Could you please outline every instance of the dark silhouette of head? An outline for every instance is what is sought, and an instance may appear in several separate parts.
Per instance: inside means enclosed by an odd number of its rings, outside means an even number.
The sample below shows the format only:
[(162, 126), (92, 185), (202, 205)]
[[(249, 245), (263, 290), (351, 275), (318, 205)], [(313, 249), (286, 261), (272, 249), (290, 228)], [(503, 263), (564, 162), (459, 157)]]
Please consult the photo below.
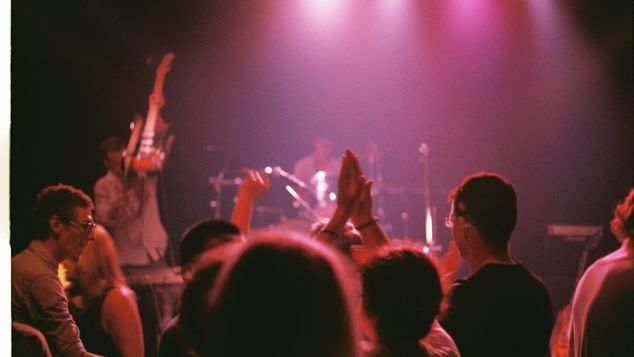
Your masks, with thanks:
[(500, 175), (492, 173), (483, 172), (466, 177), (463, 182), (451, 191), (449, 198), (453, 203), (453, 211), (455, 216), (461, 216), (476, 227), (488, 248), (495, 252), (506, 251), (511, 234), (517, 222), (517, 200), (515, 191), (509, 181)]
[(361, 270), (363, 310), (368, 322), (370, 320), (379, 343), (386, 346), (395, 345), (419, 340), (429, 333), (431, 325), (439, 311), (442, 294), (439, 276), (436, 267), (423, 251), (403, 247), (399, 248), (386, 248), (370, 259)]
[(357, 355), (357, 336), (356, 325), (352, 315), (351, 299), (349, 289), (350, 284), (344, 274), (344, 267), (335, 252), (317, 242), (295, 239), (283, 234), (276, 234), (269, 237), (254, 238), (248, 242), (242, 251), (226, 263), (210, 296), (209, 321), (206, 356), (272, 356), (345, 357)]

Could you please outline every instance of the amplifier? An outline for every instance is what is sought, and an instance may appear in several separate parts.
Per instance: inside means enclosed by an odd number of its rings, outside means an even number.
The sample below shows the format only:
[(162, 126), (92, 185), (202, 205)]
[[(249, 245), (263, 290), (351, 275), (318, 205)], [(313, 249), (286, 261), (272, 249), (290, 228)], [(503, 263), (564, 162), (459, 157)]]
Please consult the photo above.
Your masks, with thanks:
[(589, 237), (601, 236), (603, 233), (603, 226), (570, 225), (557, 225), (551, 224), (547, 226), (547, 232), (548, 236), (556, 236), (565, 237), (566, 240), (575, 241), (582, 241)]

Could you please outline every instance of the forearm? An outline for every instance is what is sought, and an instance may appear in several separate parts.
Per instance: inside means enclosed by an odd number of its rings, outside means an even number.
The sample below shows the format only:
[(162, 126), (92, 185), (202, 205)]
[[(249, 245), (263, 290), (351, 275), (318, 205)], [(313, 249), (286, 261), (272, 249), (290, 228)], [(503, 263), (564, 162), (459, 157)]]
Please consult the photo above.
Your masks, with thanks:
[(250, 229), (253, 207), (253, 199), (248, 196), (243, 194), (239, 194), (238, 198), (231, 216), (231, 222), (235, 224), (240, 230), (242, 234), (246, 236)]
[(378, 222), (378, 218), (372, 217), (367, 217), (366, 219), (355, 222), (355, 227), (361, 235), (362, 240), (364, 245), (371, 249), (377, 249), (389, 244), (389, 240), (387, 236), (381, 227)]
[(328, 244), (334, 244), (337, 239), (343, 235), (344, 228), (347, 222), (348, 218), (348, 214), (339, 208), (337, 208), (326, 225), (318, 232), (315, 239), (321, 242)]

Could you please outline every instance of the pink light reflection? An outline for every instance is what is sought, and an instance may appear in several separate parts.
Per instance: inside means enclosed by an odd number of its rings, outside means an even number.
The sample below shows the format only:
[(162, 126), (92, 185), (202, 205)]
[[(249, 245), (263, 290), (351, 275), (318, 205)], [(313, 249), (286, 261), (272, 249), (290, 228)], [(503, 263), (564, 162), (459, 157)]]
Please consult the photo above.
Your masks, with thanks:
[(303, 0), (306, 8), (307, 15), (311, 17), (316, 24), (326, 26), (340, 18), (342, 14), (343, 5), (346, 1), (338, 0)]

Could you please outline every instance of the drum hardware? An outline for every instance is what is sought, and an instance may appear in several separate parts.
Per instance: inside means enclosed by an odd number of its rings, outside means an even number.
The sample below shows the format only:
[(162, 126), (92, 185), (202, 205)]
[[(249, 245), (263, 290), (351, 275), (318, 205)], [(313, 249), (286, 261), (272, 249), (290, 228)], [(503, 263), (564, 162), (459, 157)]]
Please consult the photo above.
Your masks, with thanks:
[(419, 150), (420, 155), (419, 159), (422, 169), (422, 179), (423, 193), (425, 212), (425, 241), (428, 247), (433, 251), (440, 251), (440, 247), (437, 243), (437, 228), (435, 223), (436, 221), (436, 208), (431, 206), (431, 199), (429, 179), (429, 155), (430, 151), (429, 146), (425, 143), (421, 143)]
[(312, 199), (316, 200), (316, 207), (314, 208), (303, 198), (299, 194), (292, 186), (286, 185), (285, 189), (294, 199), (294, 207), (303, 209), (308, 216), (307, 219), (320, 219), (331, 215), (334, 210), (333, 204), (336, 200), (336, 192), (329, 192), (329, 188), (334, 185), (329, 184), (326, 175), (325, 171), (319, 171), (314, 175), (312, 181), (316, 184), (313, 186), (306, 183), (292, 174), (287, 172), (278, 166), (267, 166), (264, 171), (269, 174), (275, 177), (281, 177), (286, 179), (295, 185), (302, 188), (304, 192), (308, 193)]
[(268, 166), (264, 168), (264, 172), (275, 177), (282, 177), (288, 180), (309, 192), (313, 195), (316, 195), (312, 191), (310, 186), (292, 174), (287, 172), (278, 166), (270, 167), (272, 166)]
[(311, 217), (314, 221), (321, 219), (321, 216), (303, 199), (300, 196), (290, 185), (286, 185), (285, 188), (288, 193), (296, 200), (294, 201), (300, 204), (300, 205)]
[(220, 171), (217, 176), (209, 179), (209, 182), (212, 186), (215, 193), (215, 199), (210, 202), (210, 206), (211, 206), (214, 212), (214, 218), (219, 219), (221, 218), (222, 194), (222, 189), (223, 185), (221, 184), (224, 180), (224, 176), (227, 170), (228, 164), (226, 164)]

